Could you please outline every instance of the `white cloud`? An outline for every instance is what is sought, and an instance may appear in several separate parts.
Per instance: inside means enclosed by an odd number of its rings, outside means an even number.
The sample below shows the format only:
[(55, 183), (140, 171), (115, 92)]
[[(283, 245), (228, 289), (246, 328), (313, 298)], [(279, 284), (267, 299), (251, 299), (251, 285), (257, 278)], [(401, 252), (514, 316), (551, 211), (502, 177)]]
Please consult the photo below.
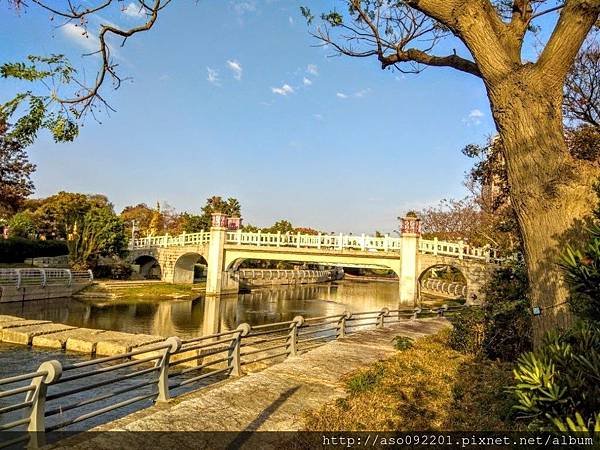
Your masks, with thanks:
[(132, 2), (130, 2), (122, 11), (124, 14), (130, 17), (137, 18), (145, 17), (146, 16), (144, 8), (139, 5), (140, 4), (137, 5)]
[(306, 71), (308, 73), (312, 75), (318, 75), (318, 69), (317, 65), (313, 64), (308, 64)]
[(288, 18), (288, 21), (290, 25), (294, 25), (294, 20), (290, 15)]
[(313, 114), (313, 116), (315, 119), (320, 121), (323, 120), (323, 115), (321, 114)]
[(469, 118), (482, 118), (484, 115), (482, 111), (478, 109), (473, 109), (469, 114)]
[(244, 15), (244, 14), (256, 11), (256, 2), (253, 0), (247, 0), (245, 1), (237, 1), (230, 3), (230, 4), (234, 11), (238, 15)]
[(278, 87), (272, 87), (271, 89), (273, 93), (284, 96), (294, 93), (294, 89), (289, 85), (287, 84), (282, 85), (284, 86)]
[(370, 93), (371, 89), (370, 88), (366, 88), (368, 89), (365, 89), (358, 91), (353, 94), (356, 97), (361, 98), (365, 96), (366, 94)]
[(366, 88), (368, 89), (363, 89), (355, 92), (351, 94), (347, 94), (342, 92), (338, 92), (337, 91), (336, 96), (341, 99), (346, 99), (352, 97), (357, 98), (361, 98), (371, 92), (371, 88)]
[(233, 76), (236, 80), (240, 81), (242, 77), (243, 70), (241, 64), (236, 60), (227, 60), (227, 64), (229, 69), (233, 72)]
[(462, 122), (466, 124), (467, 126), (474, 125), (476, 126), (481, 124), (482, 120), (481, 119), (485, 116), (483, 112), (478, 109), (474, 109), (469, 112), (468, 116), (462, 119)]
[(309, 79), (305, 77), (303, 79), (303, 84), (306, 86), (312, 85), (312, 81)]
[(92, 33), (87, 31), (83, 28), (72, 23), (67, 23), (61, 27), (61, 32), (69, 39), (85, 49), (90, 52), (99, 50), (99, 38)]
[(207, 67), (207, 81), (208, 81), (212, 84), (218, 86), (220, 86), (220, 82), (219, 75), (218, 71), (209, 67)]
[(171, 76), (168, 74), (164, 74), (162, 75), (157, 79), (160, 81), (167, 81), (171, 79)]

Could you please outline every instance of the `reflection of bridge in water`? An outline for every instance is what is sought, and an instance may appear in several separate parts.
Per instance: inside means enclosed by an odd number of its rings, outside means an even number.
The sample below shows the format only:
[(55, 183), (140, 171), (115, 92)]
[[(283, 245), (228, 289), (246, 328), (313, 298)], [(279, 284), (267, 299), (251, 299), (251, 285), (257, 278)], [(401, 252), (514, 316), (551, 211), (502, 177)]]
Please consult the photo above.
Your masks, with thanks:
[(177, 335), (183, 338), (188, 338), (236, 328), (238, 324), (246, 322), (255, 325), (289, 320), (298, 315), (312, 317), (342, 313), (347, 310), (356, 312), (379, 310), (383, 307), (401, 306), (397, 284), (388, 282), (341, 281), (323, 284), (279, 286), (256, 290), (235, 296), (225, 296), (184, 300), (148, 300), (140, 299), (96, 300), (88, 299), (84, 301), (68, 298), (4, 304), (0, 305), (0, 314), (13, 315), (29, 319), (44, 320), (85, 328), (91, 328), (165, 336)]
[[(392, 270), (398, 277), (401, 302), (412, 303), (416, 302), (423, 275), (432, 268), (449, 265), (461, 272), (466, 282), (466, 289), (459, 289), (470, 300), (478, 297), (481, 286), (490, 271), (501, 262), (493, 249), (472, 247), (461, 242), (450, 242), (421, 239), (419, 221), (415, 216), (402, 218), (401, 234), (400, 238), (346, 235), (255, 233), (228, 230), (226, 216), (217, 213), (213, 215), (213, 226), (210, 231), (176, 236), (157, 236), (133, 240), (130, 254), (131, 261), (139, 263), (142, 271), (158, 263), (164, 281), (175, 283), (193, 283), (195, 262), (203, 259), (207, 265), (207, 295), (216, 295), (239, 292), (238, 270), (243, 261), (250, 259), (300, 262), (326, 266), (356, 267)], [(456, 295), (445, 288), (435, 292), (450, 297)], [(430, 284), (427, 289), (436, 291), (437, 285)]]

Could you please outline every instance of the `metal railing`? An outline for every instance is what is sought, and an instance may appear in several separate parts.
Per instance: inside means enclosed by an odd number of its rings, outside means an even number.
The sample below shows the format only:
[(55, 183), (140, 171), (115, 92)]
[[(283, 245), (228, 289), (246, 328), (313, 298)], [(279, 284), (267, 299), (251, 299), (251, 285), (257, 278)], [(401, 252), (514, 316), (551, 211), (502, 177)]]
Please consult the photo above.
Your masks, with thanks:
[[(242, 367), (249, 371), (260, 369), (268, 362), (280, 362), (328, 342), (369, 327), (383, 328), (386, 324), (421, 317), (441, 316), (450, 311), (461, 309), (444, 307), (435, 309), (387, 309), (354, 313), (346, 312), (339, 314), (309, 318), (297, 316), (293, 320), (254, 326), (244, 323), (233, 330), (184, 340), (174, 337), (121, 354), (64, 365), (55, 360), (43, 362), (36, 372), (0, 379), (0, 386), (22, 383), (21, 385), (0, 392), (0, 431), (19, 429), (11, 441), (0, 443), (0, 448), (26, 441), (33, 447), (44, 445), (46, 432), (69, 429), (72, 425), (145, 401), (166, 402), (187, 386), (204, 387), (212, 381), (243, 375)], [(13, 398), (23, 393), (25, 398), (6, 404), (5, 399)], [(17, 419), (13, 412), (25, 413)]]
[(14, 286), (18, 289), (26, 287), (69, 286), (75, 284), (81, 284), (90, 283), (94, 280), (91, 270), (85, 271), (72, 271), (68, 269), (34, 268), (18, 268), (14, 269), (0, 269), (0, 286)]
[(326, 280), (335, 280), (339, 272), (336, 270), (290, 270), (268, 269), (238, 269), (238, 275), (239, 279), (248, 281), (259, 280), (280, 280), (284, 279), (289, 280), (303, 280), (309, 278), (316, 278)]
[(467, 285), (463, 283), (452, 282), (445, 280), (433, 278), (428, 278), (420, 283), (422, 292), (429, 292), (437, 294), (444, 294), (456, 298), (462, 297), (466, 297), (468, 290)]

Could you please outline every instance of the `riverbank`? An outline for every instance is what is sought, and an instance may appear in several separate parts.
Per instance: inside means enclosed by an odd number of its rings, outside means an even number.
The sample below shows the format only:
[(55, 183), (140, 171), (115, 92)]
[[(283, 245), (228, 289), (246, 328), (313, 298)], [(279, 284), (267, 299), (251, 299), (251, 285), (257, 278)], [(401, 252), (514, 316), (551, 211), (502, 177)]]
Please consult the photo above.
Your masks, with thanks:
[(305, 414), (305, 429), (309, 431), (358, 431), (363, 430), (396, 431), (428, 430), (435, 431), (470, 431), (477, 430), (496, 431), (517, 430), (523, 427), (510, 418), (512, 402), (510, 396), (503, 393), (505, 389), (513, 380), (511, 364), (476, 359), (450, 349), (447, 344), (449, 332), (445, 330), (438, 334), (416, 341), (411, 348), (397, 352), (388, 359), (353, 372), (343, 379), (345, 394), (342, 398)]
[(80, 298), (99, 298), (114, 299), (138, 297), (141, 298), (151, 298), (194, 299), (204, 293), (206, 286), (205, 282), (196, 283), (192, 285), (188, 284), (172, 284), (156, 280), (130, 281), (98, 280), (94, 284), (74, 296)]

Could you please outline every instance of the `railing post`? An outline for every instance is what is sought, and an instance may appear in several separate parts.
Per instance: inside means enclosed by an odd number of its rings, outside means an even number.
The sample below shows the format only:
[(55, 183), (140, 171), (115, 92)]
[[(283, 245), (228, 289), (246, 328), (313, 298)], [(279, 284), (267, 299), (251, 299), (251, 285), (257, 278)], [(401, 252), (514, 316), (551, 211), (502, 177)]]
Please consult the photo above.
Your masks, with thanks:
[(343, 235), (341, 232), (339, 235), (339, 245), (338, 249), (341, 250), (343, 250)]
[(300, 248), (300, 232), (297, 232), (297, 248)]
[(44, 288), (46, 287), (47, 281), (47, 275), (45, 269), (38, 269), (40, 272), (42, 280), (41, 283), (41, 287)]
[(260, 246), (261, 244), (261, 230), (259, 230), (257, 234), (258, 234), (257, 239), (257, 246)]
[(449, 305), (445, 304), (438, 308), (437, 313), (438, 317), (443, 317), (446, 310), (448, 310), (448, 306)]
[(361, 240), (361, 250), (364, 251), (366, 250), (366, 238), (364, 233), (362, 233)]
[(167, 339), (165, 342), (171, 345), (165, 349), (162, 358), (156, 361), (156, 366), (160, 367), (159, 376), (157, 383), (158, 387), (158, 394), (155, 402), (167, 402), (170, 400), (170, 396), (168, 378), (169, 371), (170, 355), (176, 353), (182, 347), (182, 342), (180, 338), (174, 336)]
[(277, 245), (275, 246), (280, 247), (281, 239), (281, 231), (277, 231)]
[(16, 288), (19, 289), (21, 288), (22, 280), (21, 269), (14, 269), (17, 277), (16, 284)]
[(437, 256), (438, 252), (438, 239), (436, 235), (433, 239), (433, 255), (436, 256)]
[(321, 249), (321, 234), (319, 231), (318, 235), (318, 239), (317, 248), (320, 249)]
[(377, 328), (384, 328), (384, 318), (389, 315), (389, 310), (387, 307), (383, 307), (385, 308), (382, 308), (377, 317)]
[(464, 257), (464, 243), (461, 239), (459, 242), (459, 259), (463, 259)]
[(234, 335), (231, 342), (228, 353), (228, 363), (231, 368), (231, 376), (242, 376), (241, 365), (240, 346), (242, 337), (246, 336), (250, 333), (251, 329), (250, 325), (246, 323), (242, 323), (236, 328), (239, 332)]
[(293, 322), (290, 325), (290, 331), (289, 331), (286, 344), (287, 344), (286, 348), (288, 353), (288, 357), (297, 355), (298, 333), (298, 328), (304, 324), (304, 316), (297, 316), (293, 318)]
[(73, 278), (72, 271), (69, 269), (67, 269), (68, 277), (67, 286), (70, 287), (72, 286)]
[(28, 448), (37, 448), (45, 445), (45, 407), (47, 390), (47, 386), (58, 380), (62, 374), (62, 366), (60, 362), (55, 360), (43, 362), (38, 368), (38, 372), (46, 372), (43, 376), (32, 379), (31, 386), (35, 389), (28, 392), (25, 401), (27, 402), (31, 401), (32, 404), (28, 411), (29, 421), (27, 430), (30, 434), (30, 439)]
[(89, 275), (89, 281), (90, 283), (93, 282), (94, 278), (93, 273), (91, 269), (88, 269), (87, 271)]
[(384, 251), (386, 251), (386, 253), (389, 249), (389, 234), (386, 234), (384, 238)]
[(345, 311), (341, 317), (337, 324), (336, 335), (336, 339), (345, 337), (346, 333), (346, 320), (350, 318), (352, 314), (351, 312)]

